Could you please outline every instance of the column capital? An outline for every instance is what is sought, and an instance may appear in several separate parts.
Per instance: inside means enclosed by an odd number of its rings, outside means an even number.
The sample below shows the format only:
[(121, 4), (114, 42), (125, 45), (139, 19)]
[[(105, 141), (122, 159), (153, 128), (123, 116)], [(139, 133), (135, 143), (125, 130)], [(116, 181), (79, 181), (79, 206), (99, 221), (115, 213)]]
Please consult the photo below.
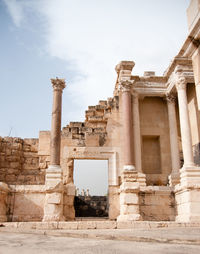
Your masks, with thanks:
[(166, 99), (168, 103), (173, 104), (174, 104), (176, 100), (176, 96), (173, 94), (166, 94)]
[(57, 89), (57, 91), (61, 91), (66, 87), (65, 80), (66, 79), (60, 79), (56, 77), (56, 79), (51, 79), (52, 86), (55, 92)]
[(130, 92), (131, 91), (132, 83), (131, 81), (127, 80), (123, 81), (122, 80), (119, 84), (120, 88), (120, 91), (125, 92)]
[(182, 67), (178, 65), (175, 69), (175, 75), (174, 80), (175, 78), (175, 83), (177, 91), (180, 90), (185, 90), (186, 88), (187, 81), (185, 76), (183, 75), (183, 71)]
[(186, 78), (182, 75), (177, 75), (176, 80), (176, 87), (177, 91), (180, 90), (186, 90), (186, 86), (187, 82)]

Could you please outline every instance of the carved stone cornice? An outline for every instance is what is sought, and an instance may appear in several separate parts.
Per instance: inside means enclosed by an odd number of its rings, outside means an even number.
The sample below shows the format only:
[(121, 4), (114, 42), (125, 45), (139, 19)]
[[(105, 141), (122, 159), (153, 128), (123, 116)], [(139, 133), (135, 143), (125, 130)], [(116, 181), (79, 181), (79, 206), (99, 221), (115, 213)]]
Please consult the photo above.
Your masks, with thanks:
[(120, 91), (125, 92), (130, 92), (132, 87), (133, 82), (129, 81), (130, 80), (126, 80), (124, 81), (120, 81), (119, 85)]
[(62, 90), (66, 87), (65, 80), (66, 79), (60, 79), (56, 77), (56, 79), (51, 79), (52, 86), (55, 92), (56, 91), (61, 91), (62, 93)]
[(168, 103), (173, 104), (174, 104), (176, 100), (176, 96), (173, 94), (166, 94), (166, 99)]

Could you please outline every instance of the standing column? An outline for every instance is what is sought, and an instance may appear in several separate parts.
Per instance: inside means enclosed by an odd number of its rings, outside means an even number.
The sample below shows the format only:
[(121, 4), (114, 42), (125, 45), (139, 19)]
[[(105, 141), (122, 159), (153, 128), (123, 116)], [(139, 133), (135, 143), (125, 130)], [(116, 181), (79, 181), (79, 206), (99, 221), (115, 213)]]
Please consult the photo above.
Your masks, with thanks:
[(175, 102), (176, 98), (172, 95), (167, 95), (166, 100), (167, 98), (168, 116), (169, 124), (170, 140), (171, 154), (172, 168), (172, 172), (170, 176), (169, 175), (169, 180), (170, 186), (174, 186), (180, 182), (180, 172), (179, 174), (180, 166), (180, 160), (179, 149), (178, 140), (177, 123), (176, 119)]
[(52, 84), (53, 88), (53, 98), (52, 121), (51, 131), (50, 150), (50, 164), (46, 172), (45, 186), (46, 188), (46, 194), (44, 206), (44, 214), (43, 221), (58, 221), (65, 220), (63, 213), (63, 194), (64, 190), (63, 183), (63, 177), (62, 170), (60, 166), (60, 153), (61, 131), (61, 118), (62, 96), (62, 92), (65, 87), (65, 81), (62, 79), (55, 78), (57, 79), (51, 79)]
[(124, 150), (124, 170), (134, 170), (135, 168), (133, 165), (133, 144), (132, 125), (132, 119), (131, 100), (131, 91), (130, 93), (131, 87), (131, 82), (127, 80), (128, 81), (125, 81), (121, 82), (122, 100), (122, 105), (123, 125), (123, 130)]
[(138, 95), (135, 91), (133, 94), (133, 134), (133, 138), (134, 152), (135, 164), (136, 170), (138, 175), (137, 180), (139, 182), (140, 186), (146, 186), (146, 176), (142, 171), (141, 151), (141, 140), (140, 125), (139, 106), (139, 100)]
[(187, 83), (185, 78), (182, 73), (181, 67), (178, 66), (175, 72), (177, 76), (176, 85), (178, 93), (179, 112), (180, 120), (181, 133), (183, 154), (184, 158), (184, 164), (180, 172), (180, 185), (177, 186), (178, 188), (175, 187), (175, 196), (177, 211), (176, 221), (181, 222), (196, 222), (200, 221), (200, 211), (199, 200), (200, 190), (199, 186), (200, 180), (200, 167), (195, 166), (193, 158), (192, 145), (191, 130), (189, 118), (188, 106), (187, 102), (186, 85)]
[(200, 47), (198, 47), (192, 57), (193, 70), (194, 74), (195, 83), (196, 93), (197, 100), (198, 110), (200, 110)]
[(184, 167), (193, 166), (194, 166), (194, 161), (193, 156), (192, 145), (191, 130), (189, 118), (188, 105), (187, 101), (186, 86), (187, 83), (185, 77), (178, 75), (178, 80), (177, 78), (176, 86), (178, 94), (179, 113), (181, 134), (182, 141), (182, 145), (184, 160)]
[(136, 171), (138, 172), (142, 172), (141, 154), (141, 142), (140, 125), (139, 108), (139, 104), (138, 95), (139, 94), (135, 93), (133, 95), (133, 124), (134, 142), (134, 151), (135, 163)]
[(139, 198), (140, 184), (138, 181), (138, 174), (133, 164), (133, 134), (131, 102), (131, 91), (130, 93), (132, 83), (127, 80), (121, 82), (120, 87), (121, 85), (122, 96), (122, 106), (123, 124), (124, 156), (124, 167), (122, 172), (121, 177), (122, 182), (120, 188), (120, 214), (117, 219), (119, 221), (130, 221), (141, 220), (142, 218), (140, 214), (139, 203)]
[(54, 79), (51, 79), (53, 90), (53, 99), (52, 118), (51, 132), (50, 151), (50, 165), (60, 165), (60, 151), (61, 131), (61, 120), (62, 100), (62, 92), (65, 87), (65, 82), (63, 79), (59, 79), (58, 78)]

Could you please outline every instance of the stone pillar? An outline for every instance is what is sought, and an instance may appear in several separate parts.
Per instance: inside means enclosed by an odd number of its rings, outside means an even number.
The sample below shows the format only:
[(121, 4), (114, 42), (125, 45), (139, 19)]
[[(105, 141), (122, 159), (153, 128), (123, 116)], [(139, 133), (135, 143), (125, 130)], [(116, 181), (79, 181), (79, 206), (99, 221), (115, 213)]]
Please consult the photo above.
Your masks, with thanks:
[(192, 57), (193, 70), (194, 74), (195, 83), (196, 93), (198, 108), (199, 111), (200, 109), (200, 47), (198, 47)]
[(62, 92), (65, 87), (65, 81), (62, 79), (55, 78), (57, 79), (51, 79), (52, 84), (53, 88), (53, 98), (52, 121), (51, 131), (50, 154), (50, 165), (46, 171), (46, 180), (45, 178), (46, 194), (44, 208), (44, 214), (43, 221), (56, 221), (65, 220), (63, 213), (63, 190), (64, 192), (63, 183), (63, 179), (62, 170), (60, 166), (60, 152), (61, 130), (61, 119), (62, 97)]
[(172, 167), (172, 171), (170, 177), (169, 175), (169, 180), (170, 186), (174, 186), (180, 182), (180, 175), (179, 171), (180, 169), (180, 160), (179, 149), (178, 140), (177, 123), (176, 119), (175, 100), (176, 100), (175, 96), (171, 95), (167, 95), (167, 99), (168, 115), (169, 124), (170, 140), (171, 155)]
[(189, 118), (188, 105), (187, 101), (186, 86), (186, 78), (182, 76), (179, 76), (177, 80), (176, 86), (178, 94), (179, 113), (180, 121), (181, 137), (182, 141), (182, 145), (184, 161), (184, 167), (193, 166), (194, 166), (194, 161), (193, 157), (192, 144), (191, 130)]
[(131, 82), (129, 81), (123, 81), (122, 83), (121, 81), (121, 86), (122, 96), (121, 94), (122, 102), (122, 106), (123, 126), (123, 133), (124, 151), (123, 150), (124, 157), (124, 170), (135, 170), (133, 159), (133, 135), (132, 122), (131, 95), (131, 91), (130, 93), (131, 87)]
[(199, 202), (200, 192), (200, 167), (195, 166), (193, 158), (192, 145), (191, 130), (190, 126), (187, 100), (186, 87), (186, 78), (182, 75), (181, 69), (177, 68), (175, 72), (177, 76), (176, 85), (178, 93), (179, 112), (180, 120), (181, 133), (183, 154), (184, 158), (184, 164), (180, 172), (180, 184), (175, 186), (175, 196), (177, 207), (177, 214), (176, 221), (181, 222), (200, 222), (200, 206)]
[(135, 166), (138, 176), (137, 180), (140, 184), (140, 186), (146, 186), (146, 176), (142, 171), (141, 145), (141, 141), (140, 124), (139, 105), (139, 97), (137, 93), (135, 91), (133, 94), (133, 140), (134, 150)]
[(140, 125), (139, 108), (139, 102), (138, 95), (139, 94), (135, 93), (133, 95), (133, 124), (134, 142), (134, 151), (135, 163), (136, 171), (138, 172), (142, 172), (141, 152), (141, 140)]
[(61, 132), (61, 120), (62, 100), (62, 92), (65, 87), (65, 81), (62, 79), (57, 79), (51, 79), (53, 90), (53, 100), (52, 117), (51, 132), (50, 151), (50, 165), (60, 165), (60, 152)]

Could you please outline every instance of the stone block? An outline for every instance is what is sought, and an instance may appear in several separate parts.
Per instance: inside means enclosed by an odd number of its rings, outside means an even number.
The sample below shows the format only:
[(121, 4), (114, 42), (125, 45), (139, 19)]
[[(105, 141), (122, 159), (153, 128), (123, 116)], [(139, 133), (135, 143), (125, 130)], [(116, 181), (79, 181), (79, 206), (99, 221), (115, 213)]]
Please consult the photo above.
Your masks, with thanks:
[(61, 204), (62, 198), (62, 193), (48, 193), (50, 194), (46, 194), (46, 199), (49, 205), (50, 204)]
[(139, 205), (121, 205), (120, 208), (120, 215), (135, 214), (139, 214)]
[(78, 222), (58, 222), (58, 229), (73, 230), (74, 230), (78, 229)]
[(139, 204), (139, 197), (137, 193), (121, 193), (120, 196), (120, 205), (127, 205), (125, 204), (129, 205), (134, 204)]
[(65, 191), (67, 195), (71, 196), (75, 196), (76, 186), (74, 184), (70, 183), (71, 184), (67, 184), (65, 188)]
[(82, 229), (80, 230), (87, 229), (96, 229), (96, 222), (94, 221), (79, 221), (78, 224), (78, 229)]

